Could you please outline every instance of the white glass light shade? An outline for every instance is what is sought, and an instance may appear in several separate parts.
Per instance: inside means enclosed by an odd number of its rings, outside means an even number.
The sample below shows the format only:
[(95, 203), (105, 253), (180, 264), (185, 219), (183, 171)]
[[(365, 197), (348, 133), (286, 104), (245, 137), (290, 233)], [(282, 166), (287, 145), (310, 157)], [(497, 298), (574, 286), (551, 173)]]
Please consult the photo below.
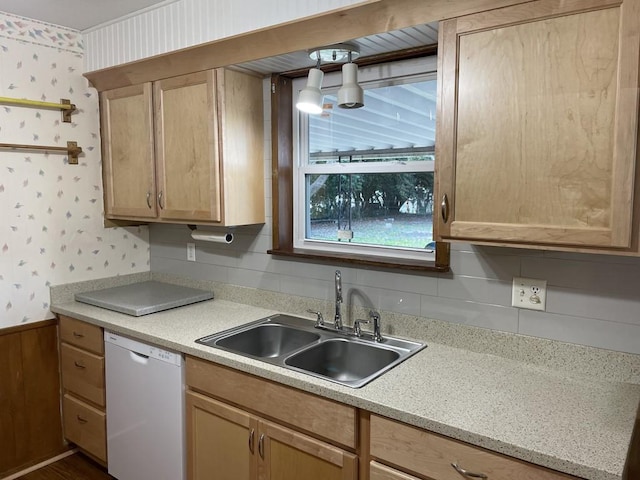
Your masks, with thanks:
[(353, 63), (347, 63), (342, 66), (343, 82), (342, 86), (338, 92), (338, 106), (342, 108), (359, 108), (364, 106), (364, 96), (363, 89), (358, 84), (357, 78), (358, 72), (358, 66)]
[(319, 69), (313, 68), (309, 70), (307, 85), (300, 92), (296, 106), (297, 109), (306, 113), (314, 114), (318, 114), (322, 112), (323, 95), (320, 89), (323, 81), (324, 73)]

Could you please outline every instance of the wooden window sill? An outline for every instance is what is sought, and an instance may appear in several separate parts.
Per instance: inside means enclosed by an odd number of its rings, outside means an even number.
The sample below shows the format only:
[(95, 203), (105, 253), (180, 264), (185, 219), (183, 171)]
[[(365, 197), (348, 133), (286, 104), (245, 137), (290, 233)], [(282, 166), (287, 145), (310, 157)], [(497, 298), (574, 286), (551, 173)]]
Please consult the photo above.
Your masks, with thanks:
[[(451, 269), (448, 264), (444, 265), (440, 265), (433, 261), (423, 261), (410, 259), (377, 257), (366, 255), (359, 255), (330, 252), (332, 253), (292, 248), (291, 250), (275, 249), (268, 250), (267, 253), (272, 255), (323, 262), (335, 262), (381, 268), (428, 272), (447, 272)], [(447, 260), (448, 258), (448, 244), (442, 244), (447, 251)]]

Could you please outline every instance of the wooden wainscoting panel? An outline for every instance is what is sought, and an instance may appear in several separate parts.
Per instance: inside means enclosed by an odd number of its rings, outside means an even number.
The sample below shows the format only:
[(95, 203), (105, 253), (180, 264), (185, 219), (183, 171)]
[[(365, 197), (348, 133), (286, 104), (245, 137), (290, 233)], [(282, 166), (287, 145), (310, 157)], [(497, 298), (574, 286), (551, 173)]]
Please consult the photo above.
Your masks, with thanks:
[(16, 467), (21, 460), (18, 454), (19, 449), (16, 436), (21, 433), (24, 420), (24, 409), (22, 403), (23, 384), (20, 333), (0, 336), (0, 364), (4, 366), (0, 370), (0, 419), (0, 445), (4, 446), (0, 450), (0, 474)]
[(62, 451), (63, 441), (59, 398), (60, 394), (60, 381), (58, 355), (57, 329), (52, 326), (23, 332), (21, 336), (25, 397), (26, 425), (25, 434), (28, 440), (27, 445), (28, 458), (41, 458)]
[(0, 478), (55, 456), (68, 449), (64, 442), (62, 434), (60, 407), (60, 385), (58, 363), (57, 336), (57, 323), (55, 319), (47, 322), (39, 322), (37, 327), (26, 325), (20, 329), (12, 327), (6, 331), (0, 329), (0, 364), (4, 366), (0, 371), (0, 446)]

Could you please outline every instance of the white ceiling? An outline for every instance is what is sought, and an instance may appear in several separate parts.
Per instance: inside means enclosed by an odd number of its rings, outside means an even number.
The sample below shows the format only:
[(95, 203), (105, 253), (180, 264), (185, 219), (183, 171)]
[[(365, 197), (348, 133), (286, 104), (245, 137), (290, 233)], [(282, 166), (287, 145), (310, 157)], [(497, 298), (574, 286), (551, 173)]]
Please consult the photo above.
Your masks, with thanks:
[(0, 11), (82, 31), (95, 26), (118, 18), (153, 5), (170, 3), (176, 0), (0, 0)]

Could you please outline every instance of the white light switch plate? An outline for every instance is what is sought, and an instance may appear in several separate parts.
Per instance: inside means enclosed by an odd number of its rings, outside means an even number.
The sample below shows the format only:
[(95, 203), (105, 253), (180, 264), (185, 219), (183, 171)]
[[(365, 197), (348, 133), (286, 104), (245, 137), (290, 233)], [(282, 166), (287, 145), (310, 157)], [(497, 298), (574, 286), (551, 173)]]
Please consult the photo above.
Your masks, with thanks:
[(547, 280), (524, 278), (518, 277), (514, 277), (512, 291), (512, 306), (520, 308), (542, 311), (546, 311), (546, 294)]

